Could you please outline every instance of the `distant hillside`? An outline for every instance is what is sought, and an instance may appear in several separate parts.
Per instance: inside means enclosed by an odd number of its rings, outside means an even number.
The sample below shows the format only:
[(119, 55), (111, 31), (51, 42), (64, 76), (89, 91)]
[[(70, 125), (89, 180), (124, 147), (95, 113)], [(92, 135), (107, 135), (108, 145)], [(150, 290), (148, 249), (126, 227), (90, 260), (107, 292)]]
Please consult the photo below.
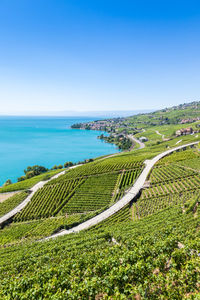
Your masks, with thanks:
[[(152, 127), (159, 126), (171, 125), (175, 126), (185, 124), (189, 126), (190, 125), (200, 120), (200, 102), (190, 102), (192, 103), (183, 104), (169, 108), (167, 108), (153, 112), (147, 113), (143, 113), (127, 117), (123, 117), (104, 119), (94, 121), (85, 123), (81, 123), (72, 125), (72, 128), (77, 128), (89, 130), (98, 130), (105, 131), (113, 135), (114, 138), (118, 138), (117, 134), (123, 134), (123, 135), (140, 133)], [(117, 139), (113, 140), (113, 137), (111, 140), (118, 144)], [(174, 130), (179, 128), (174, 127)]]
[(193, 119), (200, 117), (200, 101), (196, 102), (194, 102), (182, 104), (168, 108), (167, 108), (150, 113), (140, 114), (125, 118), (125, 123), (130, 122), (134, 124), (135, 125), (139, 125), (142, 123), (145, 125), (150, 126), (161, 125), (172, 124), (176, 124), (180, 123), (183, 119)]

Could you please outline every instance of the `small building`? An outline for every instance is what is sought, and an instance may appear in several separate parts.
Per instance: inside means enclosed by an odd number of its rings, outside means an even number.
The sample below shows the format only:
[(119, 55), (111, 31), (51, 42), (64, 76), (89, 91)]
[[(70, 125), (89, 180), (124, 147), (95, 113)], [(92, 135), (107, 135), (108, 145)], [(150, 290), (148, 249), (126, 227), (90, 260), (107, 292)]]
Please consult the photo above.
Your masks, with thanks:
[(182, 131), (181, 130), (177, 130), (176, 132), (176, 136), (181, 136), (182, 135)]
[(200, 118), (198, 117), (195, 118), (183, 119), (180, 121), (180, 124), (183, 124), (195, 122), (200, 120)]
[(193, 133), (193, 129), (190, 127), (191, 128), (186, 128), (180, 129), (176, 131), (176, 136), (187, 135), (192, 134)]
[(139, 140), (141, 142), (147, 142), (148, 140), (148, 138), (144, 137), (140, 137)]

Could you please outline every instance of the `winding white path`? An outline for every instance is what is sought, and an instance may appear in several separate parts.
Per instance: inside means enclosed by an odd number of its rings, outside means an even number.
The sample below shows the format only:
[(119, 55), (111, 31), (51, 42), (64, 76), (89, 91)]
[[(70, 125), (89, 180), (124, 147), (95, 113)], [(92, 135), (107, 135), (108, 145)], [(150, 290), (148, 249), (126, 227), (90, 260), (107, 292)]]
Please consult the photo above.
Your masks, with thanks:
[(181, 141), (182, 143), (182, 139), (178, 141), (177, 140), (176, 145), (180, 143)]
[(0, 226), (4, 223), (6, 222), (13, 217), (25, 207), (31, 200), (34, 194), (48, 182), (52, 180), (57, 178), (62, 175), (65, 174), (65, 171), (63, 171), (55, 175), (48, 180), (44, 181), (41, 181), (35, 185), (30, 189), (31, 193), (25, 200), (12, 210), (0, 218)]
[(117, 212), (125, 206), (131, 201), (132, 201), (142, 188), (145, 182), (150, 171), (157, 162), (162, 158), (172, 153), (173, 152), (186, 147), (192, 146), (199, 143), (200, 142), (194, 142), (184, 145), (182, 145), (178, 147), (168, 150), (158, 155), (152, 159), (150, 160), (146, 160), (145, 163), (145, 167), (141, 174), (138, 178), (133, 186), (125, 196), (123, 197), (117, 202), (109, 208), (103, 212), (96, 216), (69, 230), (64, 230), (58, 233), (44, 239), (43, 240), (47, 240), (61, 236), (73, 233), (76, 233), (82, 230), (88, 229), (89, 228), (103, 221)]
[(165, 137), (165, 135), (160, 133), (160, 132), (156, 130), (156, 132), (155, 130), (156, 134), (160, 135), (162, 138), (163, 141)]

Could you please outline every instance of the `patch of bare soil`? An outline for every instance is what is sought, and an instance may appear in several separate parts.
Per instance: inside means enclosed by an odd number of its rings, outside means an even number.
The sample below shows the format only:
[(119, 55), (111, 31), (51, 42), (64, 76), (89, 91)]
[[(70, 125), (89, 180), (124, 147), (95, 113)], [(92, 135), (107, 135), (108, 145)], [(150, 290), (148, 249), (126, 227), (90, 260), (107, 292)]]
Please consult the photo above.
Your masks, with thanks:
[(0, 193), (0, 203), (4, 202), (6, 200), (16, 194), (20, 192), (9, 192), (7, 193)]

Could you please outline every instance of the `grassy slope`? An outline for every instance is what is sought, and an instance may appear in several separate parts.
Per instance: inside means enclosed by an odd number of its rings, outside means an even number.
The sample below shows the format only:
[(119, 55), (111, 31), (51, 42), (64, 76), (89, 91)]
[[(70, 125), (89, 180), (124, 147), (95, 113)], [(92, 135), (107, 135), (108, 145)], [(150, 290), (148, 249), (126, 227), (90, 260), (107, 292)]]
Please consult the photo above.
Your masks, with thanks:
[(138, 126), (139, 127), (146, 128), (150, 127), (153, 122), (154, 126), (159, 126), (161, 122), (163, 122), (167, 118), (169, 123), (172, 125), (177, 124), (177, 122), (183, 119), (195, 118), (200, 116), (200, 102), (199, 102), (195, 104), (190, 104), (190, 106), (186, 108), (183, 109), (179, 106), (172, 108), (167, 109), (154, 112), (153, 113), (141, 114), (127, 118), (126, 117), (126, 122), (131, 123)]
[[(52, 233), (59, 228), (73, 224), (91, 216), (79, 214), (37, 220), (19, 223), (14, 223), (0, 231), (0, 280), (2, 287), (0, 294), (2, 299), (62, 299), (129, 299), (181, 299), (188, 298), (195, 299), (200, 291), (199, 263), (200, 243), (199, 229), (200, 223), (200, 210), (198, 204), (200, 184), (199, 175), (199, 155), (197, 149), (173, 154), (163, 159), (155, 168), (149, 178), (151, 186), (144, 191), (139, 199), (109, 219), (88, 231), (44, 243), (31, 244), (31, 241)], [(187, 127), (191, 124), (179, 125), (149, 126), (149, 115), (134, 116), (131, 120), (146, 128), (146, 132), (138, 135), (148, 136), (149, 140), (144, 149), (120, 154), (115, 157), (88, 164), (71, 171), (51, 184), (60, 185), (67, 180), (73, 180), (77, 178), (91, 178), (120, 172), (122, 177), (124, 166), (130, 171), (132, 162), (139, 164), (137, 168), (142, 166), (140, 162), (176, 145), (178, 140), (184, 139), (179, 145), (196, 140), (195, 135), (176, 138), (172, 135), (177, 128)], [(160, 117), (169, 117), (171, 121), (179, 117), (197, 116), (198, 112), (193, 109), (189, 108), (183, 111), (160, 112), (153, 114), (154, 122), (160, 123)], [(161, 136), (156, 134), (155, 129), (169, 137), (171, 141), (163, 141)], [(89, 191), (90, 187), (86, 185), (85, 196)], [(119, 179), (114, 189), (122, 183)], [(78, 205), (83, 206), (83, 202)], [(101, 182), (99, 186), (101, 191)]]

